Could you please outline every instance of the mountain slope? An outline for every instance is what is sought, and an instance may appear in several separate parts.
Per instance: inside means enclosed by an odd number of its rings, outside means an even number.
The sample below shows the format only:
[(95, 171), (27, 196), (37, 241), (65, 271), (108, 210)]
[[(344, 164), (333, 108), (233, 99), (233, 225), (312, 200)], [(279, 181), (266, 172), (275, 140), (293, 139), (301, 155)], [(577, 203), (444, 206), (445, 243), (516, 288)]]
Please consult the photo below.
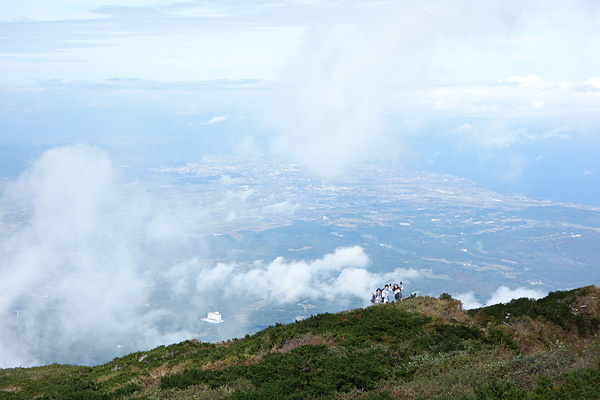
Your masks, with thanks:
[(366, 399), (471, 398), (591, 399), (600, 397), (600, 321), (599, 288), (589, 286), (565, 292), (554, 292), (540, 300), (519, 299), (503, 305), (497, 305), (465, 312), (460, 302), (443, 293), (440, 298), (416, 297), (397, 303), (375, 306), (333, 314), (321, 314), (290, 325), (277, 324), (245, 338), (213, 344), (190, 341), (131, 354), (96, 367), (61, 365), (0, 370), (0, 399), (207, 399), (326, 398)]

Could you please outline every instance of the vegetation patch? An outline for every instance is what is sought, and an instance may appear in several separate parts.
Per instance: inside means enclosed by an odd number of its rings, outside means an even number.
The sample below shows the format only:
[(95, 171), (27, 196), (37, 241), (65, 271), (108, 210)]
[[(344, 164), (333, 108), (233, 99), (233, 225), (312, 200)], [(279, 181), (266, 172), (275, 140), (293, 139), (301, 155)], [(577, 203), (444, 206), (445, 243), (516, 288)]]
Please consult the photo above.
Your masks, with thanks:
[(600, 356), (598, 288), (590, 286), (570, 291), (554, 292), (542, 300), (518, 299), (505, 304), (464, 311), (460, 302), (445, 293), (439, 297), (412, 297), (401, 302), (380, 305), (337, 313), (324, 313), (289, 325), (277, 324), (252, 335), (215, 344), (191, 340), (142, 352), (133, 353), (96, 367), (87, 367), (55, 364), (42, 367), (0, 370), (0, 399), (28, 399), (253, 399), (276, 398), (299, 399), (590, 399), (600, 398)]

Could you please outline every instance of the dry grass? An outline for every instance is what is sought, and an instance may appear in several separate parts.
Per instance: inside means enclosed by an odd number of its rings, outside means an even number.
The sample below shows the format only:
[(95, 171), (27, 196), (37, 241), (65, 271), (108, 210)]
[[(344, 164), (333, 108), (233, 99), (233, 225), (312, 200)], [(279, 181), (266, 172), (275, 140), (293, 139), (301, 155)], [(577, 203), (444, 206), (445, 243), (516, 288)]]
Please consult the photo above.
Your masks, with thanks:
[(308, 333), (302, 336), (290, 338), (284, 342), (281, 346), (272, 348), (270, 352), (287, 353), (293, 350), (298, 347), (306, 345), (321, 345), (332, 346), (336, 344), (335, 338), (331, 335), (321, 336), (313, 335), (312, 333)]
[(401, 309), (408, 312), (412, 312), (424, 314), (433, 318), (432, 322), (433, 324), (448, 323), (466, 323), (471, 320), (467, 313), (463, 310), (462, 303), (458, 300), (453, 299), (447, 300), (441, 300), (427, 296), (411, 298), (393, 304)]
[(20, 392), (22, 389), (22, 387), (18, 386), (7, 386), (9, 387), (0, 388), (0, 391), (5, 392), (9, 392), (13, 393)]
[(229, 356), (212, 362), (208, 362), (204, 363), (201, 367), (202, 370), (222, 370), (234, 365), (238, 365), (242, 364), (238, 356)]
[[(121, 365), (117, 365), (111, 369), (112, 373), (108, 373), (103, 375), (99, 377), (94, 380), (95, 383), (100, 383), (108, 381), (114, 378), (119, 376), (122, 372), (123, 371), (119, 371), (124, 367)], [(139, 367), (135, 366), (129, 366), (131, 365), (127, 366), (127, 371), (132, 372), (138, 373), (142, 371)]]
[(152, 378), (159, 378), (183, 372), (186, 366), (187, 366), (193, 363), (190, 359), (175, 365), (170, 366), (166, 362), (155, 368), (149, 371), (149, 376)]
[(558, 342), (563, 342), (569, 335), (561, 328), (554, 324), (537, 319), (535, 320), (528, 317), (519, 317), (521, 318), (509, 319), (505, 324), (510, 330), (510, 334), (513, 339), (526, 354), (535, 354), (546, 350), (552, 345)]
[(192, 360), (188, 360), (173, 366), (169, 366), (166, 362), (155, 368), (149, 371), (148, 375), (144, 377), (140, 375), (140, 379), (143, 392), (147, 392), (149, 390), (156, 389), (160, 387), (160, 381), (162, 377), (182, 373), (186, 366), (192, 364)]

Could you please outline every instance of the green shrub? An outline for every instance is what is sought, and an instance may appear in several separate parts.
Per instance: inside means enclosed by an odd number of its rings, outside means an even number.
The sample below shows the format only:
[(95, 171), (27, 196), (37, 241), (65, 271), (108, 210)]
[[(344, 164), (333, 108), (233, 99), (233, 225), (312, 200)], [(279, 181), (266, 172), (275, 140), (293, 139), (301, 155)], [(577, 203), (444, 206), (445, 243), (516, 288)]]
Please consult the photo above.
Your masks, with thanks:
[(475, 398), (478, 400), (513, 400), (526, 399), (526, 392), (517, 389), (511, 382), (503, 383), (497, 380), (493, 380), (475, 391)]
[(330, 351), (325, 345), (305, 345), (286, 353), (275, 352), (267, 354), (258, 363), (242, 366), (236, 366), (219, 371), (189, 369), (180, 374), (161, 378), (161, 389), (176, 388), (183, 389), (189, 386), (201, 384), (214, 388), (228, 384), (242, 378), (251, 382), (256, 389), (249, 396), (259, 395), (268, 398), (287, 396), (293, 396), (298, 393), (305, 397), (310, 396), (317, 397), (340, 392), (346, 392), (352, 389), (373, 390), (384, 376), (388, 365), (373, 357), (363, 354), (349, 354), (341, 356), (337, 353)]
[(587, 369), (579, 370), (565, 375), (560, 379), (553, 380), (547, 377), (541, 377), (537, 387), (532, 394), (531, 399), (536, 400), (567, 400), (600, 399), (600, 369)]
[(469, 311), (470, 315), (478, 318), (482, 324), (493, 323), (501, 323), (507, 319), (526, 317), (533, 319), (541, 318), (554, 324), (569, 332), (576, 328), (578, 334), (584, 336), (597, 334), (599, 330), (600, 322), (595, 316), (578, 314), (572, 312), (572, 305), (577, 302), (578, 297), (587, 296), (592, 292), (591, 286), (567, 291), (560, 291), (552, 292), (547, 296), (538, 300), (523, 298), (513, 300), (506, 304), (499, 304)]
[(514, 350), (518, 350), (519, 348), (515, 342), (507, 333), (500, 329), (494, 328), (492, 327), (487, 330), (487, 336), (485, 340), (486, 344), (497, 345), (505, 345), (509, 348)]

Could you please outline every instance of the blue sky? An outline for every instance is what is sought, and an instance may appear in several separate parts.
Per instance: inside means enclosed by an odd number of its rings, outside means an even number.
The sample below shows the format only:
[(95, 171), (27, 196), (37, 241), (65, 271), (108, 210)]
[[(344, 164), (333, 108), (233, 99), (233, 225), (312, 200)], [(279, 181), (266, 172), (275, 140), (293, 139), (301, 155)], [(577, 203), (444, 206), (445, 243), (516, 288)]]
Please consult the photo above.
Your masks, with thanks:
[(600, 162), (595, 155), (600, 151), (600, 12), (597, 1), (457, 1), (450, 3), (442, 1), (190, 1), (184, 2), (133, 0), (114, 3), (99, 0), (47, 2), (28, 0), (0, 5), (0, 139), (6, 144), (46, 146), (84, 142), (109, 147), (124, 157), (141, 154), (140, 146), (164, 147), (162, 160), (193, 161), (205, 153), (232, 151), (283, 155), (307, 164), (325, 175), (334, 176), (352, 163), (370, 159), (460, 175), (491, 186), (567, 202), (600, 205)]

